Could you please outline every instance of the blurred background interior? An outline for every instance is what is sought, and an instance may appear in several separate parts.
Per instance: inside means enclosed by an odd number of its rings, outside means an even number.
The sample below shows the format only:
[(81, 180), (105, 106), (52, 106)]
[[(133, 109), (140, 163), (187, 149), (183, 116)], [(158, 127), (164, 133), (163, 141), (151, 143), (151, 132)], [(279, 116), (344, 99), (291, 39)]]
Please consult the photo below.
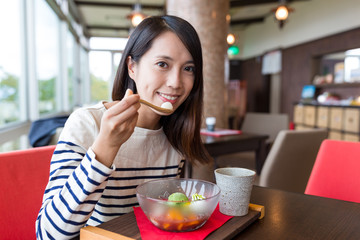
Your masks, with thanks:
[[(0, 2), (0, 152), (29, 148), (33, 146), (56, 143), (56, 133), (68, 116), (75, 108), (95, 103), (101, 100), (110, 100), (113, 79), (127, 39), (132, 30), (141, 19), (148, 16), (168, 14), (181, 16), (191, 22), (198, 32), (203, 46), (204, 58), (205, 106), (204, 117), (216, 117), (218, 128), (243, 129), (247, 114), (261, 113), (269, 116), (282, 115), (286, 119), (274, 134), (274, 127), (268, 121), (259, 124), (266, 129), (261, 132), (270, 135), (270, 147), (279, 131), (287, 129), (308, 129), (325, 128), (328, 132), (328, 138), (353, 141), (359, 141), (360, 37), (359, 0), (287, 0), (216, 0), (210, 1), (172, 0), (13, 0)], [(36, 143), (39, 137), (30, 128), (51, 119), (49, 135), (45, 142)], [(282, 5), (288, 12), (279, 17), (277, 11)], [(260, 126), (251, 126), (256, 130)]]

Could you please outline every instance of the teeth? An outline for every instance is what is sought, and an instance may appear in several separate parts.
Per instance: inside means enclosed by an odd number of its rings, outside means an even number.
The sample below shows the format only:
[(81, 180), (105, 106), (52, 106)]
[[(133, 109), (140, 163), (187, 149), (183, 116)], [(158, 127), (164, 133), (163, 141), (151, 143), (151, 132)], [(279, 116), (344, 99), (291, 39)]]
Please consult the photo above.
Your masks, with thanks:
[(161, 96), (169, 100), (174, 100), (178, 98), (179, 97), (175, 97), (163, 94), (164, 93), (159, 93)]

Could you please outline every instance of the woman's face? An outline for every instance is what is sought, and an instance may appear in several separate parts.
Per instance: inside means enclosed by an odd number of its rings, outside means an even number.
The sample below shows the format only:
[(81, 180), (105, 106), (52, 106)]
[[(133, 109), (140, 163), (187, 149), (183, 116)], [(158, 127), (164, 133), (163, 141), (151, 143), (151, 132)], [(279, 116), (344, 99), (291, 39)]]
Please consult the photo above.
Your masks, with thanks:
[[(139, 62), (136, 63), (128, 59), (128, 71), (131, 78), (135, 81), (138, 93), (142, 99), (149, 101), (155, 105), (160, 106), (165, 102), (170, 102), (173, 106), (174, 110), (178, 108), (187, 98), (193, 86), (195, 75), (194, 76), (195, 66), (191, 55), (188, 51), (177, 35), (170, 31), (168, 31), (161, 34), (156, 38), (153, 41), (151, 48), (141, 57)], [(140, 110), (145, 111), (153, 111), (160, 115), (170, 115), (158, 112), (143, 105)]]

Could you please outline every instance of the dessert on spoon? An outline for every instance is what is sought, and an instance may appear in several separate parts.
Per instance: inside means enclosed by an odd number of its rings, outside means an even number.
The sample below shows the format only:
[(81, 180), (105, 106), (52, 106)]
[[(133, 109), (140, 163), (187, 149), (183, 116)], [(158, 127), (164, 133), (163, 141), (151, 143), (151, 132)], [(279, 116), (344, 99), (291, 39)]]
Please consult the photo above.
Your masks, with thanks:
[(140, 99), (139, 102), (150, 107), (160, 112), (165, 113), (172, 113), (173, 111), (173, 107), (171, 103), (169, 102), (164, 102), (161, 106), (161, 107), (154, 105), (152, 103), (145, 101), (147, 100)]

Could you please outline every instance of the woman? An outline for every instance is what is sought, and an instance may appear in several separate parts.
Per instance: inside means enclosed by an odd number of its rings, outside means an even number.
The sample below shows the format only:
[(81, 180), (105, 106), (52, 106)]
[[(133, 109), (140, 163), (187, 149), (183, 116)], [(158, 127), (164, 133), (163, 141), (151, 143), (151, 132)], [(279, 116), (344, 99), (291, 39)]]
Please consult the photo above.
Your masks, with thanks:
[[(65, 239), (75, 237), (84, 225), (97, 225), (129, 211), (137, 204), (135, 189), (141, 183), (155, 178), (179, 177), (185, 159), (194, 162), (208, 163), (210, 159), (200, 140), (200, 127), (202, 118), (203, 92), (202, 57), (200, 41), (193, 27), (183, 19), (172, 16), (146, 18), (132, 33), (123, 54), (113, 86), (113, 103), (102, 102), (92, 107), (80, 109), (71, 114), (62, 132), (51, 162), (50, 176), (36, 224), (38, 239)], [(175, 111), (171, 114), (164, 114), (139, 103), (139, 97), (159, 106), (164, 102), (171, 102)]]

